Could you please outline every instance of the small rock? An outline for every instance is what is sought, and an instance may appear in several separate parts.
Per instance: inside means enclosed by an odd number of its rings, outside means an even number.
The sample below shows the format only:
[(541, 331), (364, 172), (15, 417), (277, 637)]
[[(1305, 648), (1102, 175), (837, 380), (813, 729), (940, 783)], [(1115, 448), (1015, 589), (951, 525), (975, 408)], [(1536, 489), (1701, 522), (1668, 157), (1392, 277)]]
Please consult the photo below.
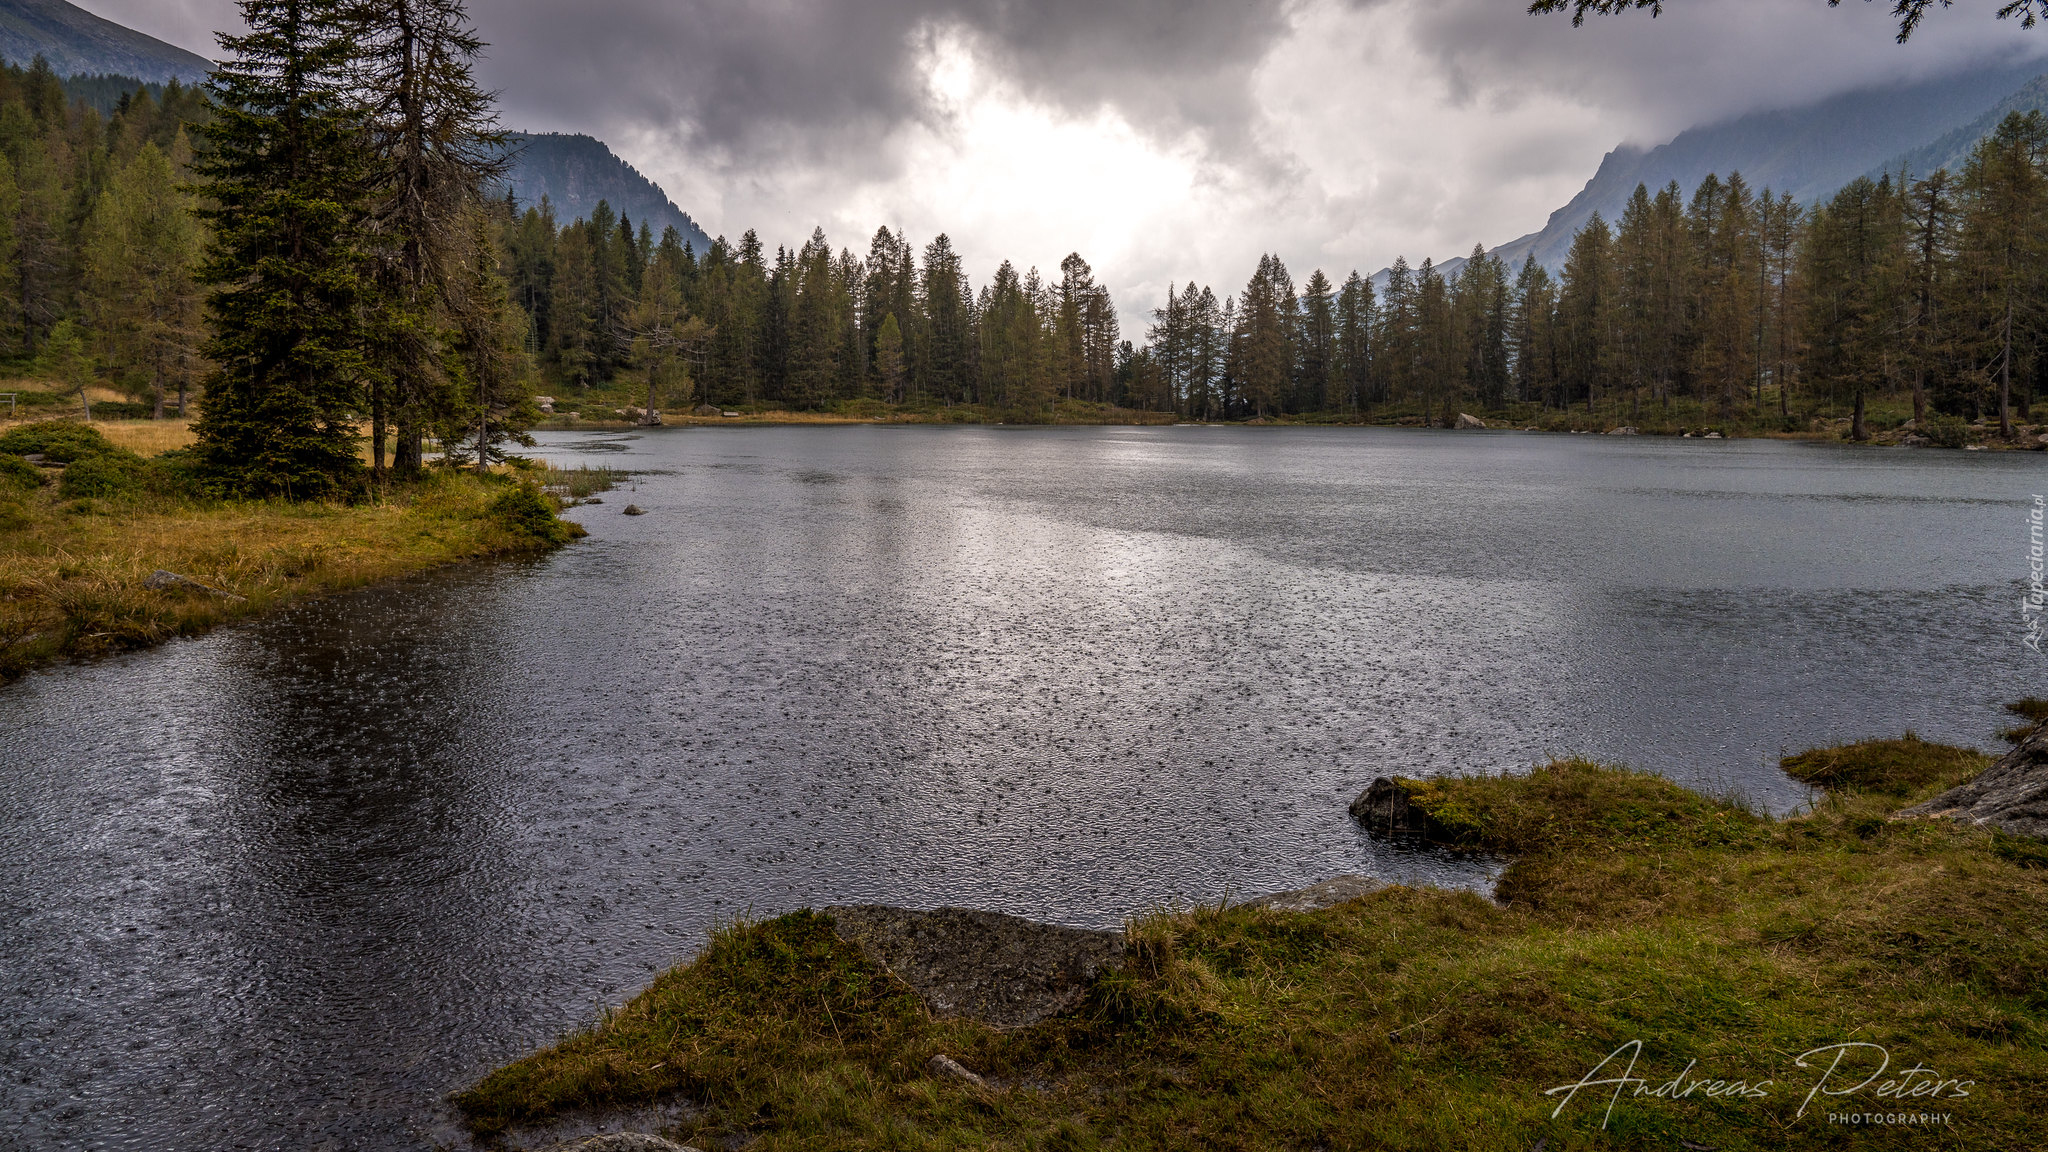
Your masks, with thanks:
[(1455, 427), (1459, 429), (1483, 429), (1487, 427), (1486, 423), (1481, 419), (1468, 413), (1461, 412), (1456, 419)]
[(583, 498), (582, 503), (588, 505), (600, 505), (604, 503), (602, 499), (595, 496)]
[(1359, 898), (1386, 887), (1384, 882), (1362, 875), (1343, 875), (1300, 889), (1272, 894), (1246, 901), (1244, 906), (1263, 907), (1277, 911), (1305, 913), (1321, 910)]
[(1909, 434), (1900, 440), (1901, 446), (1917, 446), (1929, 444), (1932, 441), (1927, 437), (1915, 434)]
[(736, 418), (740, 416), (740, 413), (733, 411), (722, 411), (721, 416), (727, 418)]
[(1411, 804), (1411, 797), (1407, 790), (1391, 778), (1381, 777), (1374, 780), (1348, 808), (1352, 817), (1373, 830), (1396, 832), (1427, 832), (1430, 824), (1426, 814)]
[(1722, 434), (1718, 432), (1707, 432), (1704, 438), (1711, 439), (1720, 439), (1724, 438)]
[(1897, 817), (1948, 817), (1971, 825), (1996, 827), (2012, 834), (2048, 840), (2048, 722), (2043, 722), (1980, 776), (1921, 804), (1898, 812)]
[(238, 602), (245, 601), (246, 598), (163, 569), (157, 569), (143, 581), (143, 588), (158, 591), (198, 591), (224, 599)]
[(628, 504), (622, 511), (623, 515), (634, 516), (645, 515), (644, 510), (633, 504)]
[(1606, 434), (1611, 435), (1634, 436), (1639, 434), (1639, 430), (1632, 426), (1624, 426), (1612, 429)]
[(970, 1018), (1000, 1028), (1021, 1028), (1080, 1006), (1096, 976), (1121, 962), (1124, 946), (1122, 933), (1042, 924), (993, 912), (955, 908), (921, 911), (875, 905), (826, 907), (840, 937), (857, 946), (869, 961), (890, 971), (922, 999), (934, 1016)]
[(939, 1054), (932, 1057), (927, 1066), (932, 1074), (956, 1079), (977, 1086), (986, 1087), (986, 1082), (982, 1077), (946, 1055)]
[(543, 1152), (700, 1152), (695, 1147), (682, 1145), (655, 1135), (636, 1132), (621, 1132), (584, 1137), (552, 1145)]
[(22, 459), (31, 464), (41, 466), (47, 465), (49, 462), (45, 454), (41, 453), (30, 453), (22, 455)]

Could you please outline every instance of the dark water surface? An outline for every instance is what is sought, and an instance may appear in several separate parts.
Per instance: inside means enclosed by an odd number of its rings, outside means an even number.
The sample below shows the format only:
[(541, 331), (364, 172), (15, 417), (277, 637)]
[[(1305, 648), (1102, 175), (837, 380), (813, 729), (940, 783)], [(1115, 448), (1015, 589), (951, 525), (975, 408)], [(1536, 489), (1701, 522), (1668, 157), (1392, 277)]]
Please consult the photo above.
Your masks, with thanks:
[(446, 1091), (584, 1021), (692, 952), (717, 920), (834, 902), (965, 903), (1091, 926), (1161, 902), (1277, 890), (1348, 871), (1447, 883), (1484, 883), (1474, 865), (1370, 842), (1345, 819), (1344, 804), (1375, 774), (1510, 769), (1565, 752), (1617, 759), (1787, 809), (1803, 798), (1772, 766), (1781, 750), (1914, 728), (1930, 738), (1988, 744), (2002, 700), (2042, 688), (2047, 664), (2022, 646), (2027, 506), (2048, 484), (2044, 457), (1827, 446), (1365, 430), (790, 428), (547, 436), (550, 458), (660, 471), (579, 514), (593, 538), (541, 561), (469, 567), (336, 599), (148, 653), (52, 670), (0, 689), (0, 1149), (420, 1148)]

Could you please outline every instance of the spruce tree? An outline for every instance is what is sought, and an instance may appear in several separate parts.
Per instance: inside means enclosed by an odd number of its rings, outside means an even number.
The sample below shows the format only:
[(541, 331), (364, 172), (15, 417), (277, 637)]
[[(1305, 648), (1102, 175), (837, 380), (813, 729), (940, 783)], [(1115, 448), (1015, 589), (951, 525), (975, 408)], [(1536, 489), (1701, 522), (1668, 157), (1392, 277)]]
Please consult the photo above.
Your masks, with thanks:
[(356, 336), (364, 296), (365, 151), (362, 125), (344, 84), (352, 47), (338, 5), (327, 0), (241, 0), (247, 34), (219, 37), (229, 57), (212, 76), (215, 118), (200, 131), (207, 144), (196, 167), (212, 239), (200, 278), (215, 289), (207, 303), (215, 331), (206, 353), (217, 366), (206, 382), (197, 449), (201, 460), (226, 488), (249, 494), (310, 498), (351, 496), (361, 488), (354, 407), (365, 364)]

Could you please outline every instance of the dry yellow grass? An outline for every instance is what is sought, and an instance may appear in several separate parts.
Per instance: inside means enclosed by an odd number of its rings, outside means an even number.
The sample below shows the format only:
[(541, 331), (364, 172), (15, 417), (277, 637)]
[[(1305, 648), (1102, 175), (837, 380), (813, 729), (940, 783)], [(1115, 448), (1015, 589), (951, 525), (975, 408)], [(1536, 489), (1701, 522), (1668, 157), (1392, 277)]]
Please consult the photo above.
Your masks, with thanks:
[(188, 420), (166, 419), (161, 421), (149, 420), (121, 421), (95, 421), (94, 426), (110, 441), (116, 445), (146, 457), (191, 446), (196, 440)]
[[(338, 591), (466, 559), (534, 550), (542, 544), (492, 511), (492, 501), (509, 490), (504, 483), (464, 474), (437, 473), (382, 503), (351, 506), (260, 501), (200, 502), (141, 498), (116, 502), (62, 500), (53, 485), (0, 505), (0, 679), (54, 659), (145, 646), (300, 599)], [(143, 583), (157, 569), (170, 570), (231, 595), (146, 589)]]

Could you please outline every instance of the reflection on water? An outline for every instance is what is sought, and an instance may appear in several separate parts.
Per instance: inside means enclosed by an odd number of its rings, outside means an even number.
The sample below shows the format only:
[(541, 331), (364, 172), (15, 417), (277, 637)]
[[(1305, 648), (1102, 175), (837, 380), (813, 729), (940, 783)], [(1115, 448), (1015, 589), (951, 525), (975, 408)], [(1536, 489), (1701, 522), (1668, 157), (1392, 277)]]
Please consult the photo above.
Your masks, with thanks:
[(1623, 760), (1784, 809), (1802, 798), (1770, 765), (1781, 750), (1914, 727), (1927, 737), (1983, 743), (2002, 700), (2040, 687), (2042, 664), (2019, 644), (2025, 502), (2043, 473), (2033, 456), (1356, 430), (687, 429), (553, 439), (551, 459), (650, 470), (618, 501), (580, 511), (594, 538), (540, 562), (473, 567), (345, 597), (158, 651), (52, 671), (0, 690), (0, 1147), (417, 1147), (443, 1093), (631, 993), (723, 919), (830, 902), (969, 903), (1077, 924), (1105, 924), (1157, 903), (1268, 891), (1357, 870), (1417, 882), (1483, 884), (1482, 865), (1362, 837), (1343, 806), (1375, 774), (1507, 770), (1565, 752)]

